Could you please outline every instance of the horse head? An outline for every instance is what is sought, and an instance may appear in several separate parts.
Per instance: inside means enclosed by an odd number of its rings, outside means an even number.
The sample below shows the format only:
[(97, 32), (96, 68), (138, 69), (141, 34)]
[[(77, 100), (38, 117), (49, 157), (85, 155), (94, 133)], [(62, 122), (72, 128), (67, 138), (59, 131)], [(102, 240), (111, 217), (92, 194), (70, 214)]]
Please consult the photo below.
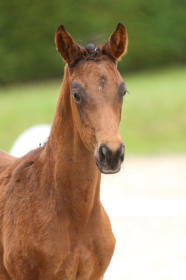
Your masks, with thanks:
[(55, 36), (56, 47), (67, 64), (68, 72), (68, 78), (70, 93), (70, 101), (73, 119), (74, 124), (77, 126), (77, 130), (82, 141), (88, 150), (94, 153), (96, 163), (99, 169), (103, 173), (115, 173), (119, 171), (124, 158), (124, 152), (125, 148), (120, 135), (119, 128), (123, 99), (127, 91), (126, 86), (117, 68), (117, 63), (126, 52), (128, 39), (127, 30), (120, 22), (117, 27), (105, 44), (101, 46), (97, 47), (93, 44), (89, 44), (84, 47), (78, 45), (67, 32), (62, 25), (58, 29)]

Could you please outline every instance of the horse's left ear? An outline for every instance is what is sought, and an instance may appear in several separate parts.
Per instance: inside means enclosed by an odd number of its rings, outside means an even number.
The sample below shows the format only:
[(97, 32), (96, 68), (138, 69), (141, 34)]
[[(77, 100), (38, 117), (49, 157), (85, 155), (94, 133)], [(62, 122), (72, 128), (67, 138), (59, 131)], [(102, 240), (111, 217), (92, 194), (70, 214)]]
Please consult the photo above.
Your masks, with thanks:
[(59, 52), (65, 61), (70, 65), (71, 65), (77, 61), (83, 54), (83, 49), (74, 41), (70, 35), (65, 29), (63, 25), (60, 25), (56, 32), (55, 36), (55, 40), (56, 48)]
[(102, 49), (103, 53), (105, 53), (112, 57), (113, 59), (117, 61), (125, 54), (127, 50), (128, 40), (128, 35), (126, 27), (119, 23), (117, 26), (116, 30), (114, 31), (108, 40), (103, 46)]

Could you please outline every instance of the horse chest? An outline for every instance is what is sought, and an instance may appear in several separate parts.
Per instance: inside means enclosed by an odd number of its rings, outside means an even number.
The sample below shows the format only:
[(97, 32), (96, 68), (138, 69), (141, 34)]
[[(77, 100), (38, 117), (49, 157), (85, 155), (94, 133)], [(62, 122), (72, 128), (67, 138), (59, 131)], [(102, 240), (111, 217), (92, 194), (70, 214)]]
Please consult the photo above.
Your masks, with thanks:
[(108, 239), (101, 240), (88, 240), (77, 243), (77, 246), (70, 250), (68, 254), (64, 256), (64, 255), (61, 251), (61, 257), (59, 256), (53, 278), (51, 279), (59, 280), (57, 279), (66, 280), (64, 279), (73, 280), (94, 280), (101, 279), (100, 277), (103, 275), (109, 263), (113, 253), (114, 247), (114, 239)]
[(10, 252), (6, 257), (6, 268), (13, 277), (18, 275), (20, 280), (44, 280), (101, 280), (110, 262), (115, 246), (115, 240), (109, 223), (104, 223), (104, 225), (98, 222), (97, 229), (93, 227), (79, 235), (74, 231), (74, 233), (63, 228), (63, 234), (61, 230), (54, 232), (55, 227), (50, 229), (53, 234), (53, 238), (51, 233), (47, 235), (45, 234), (43, 239), (38, 240), (36, 243), (32, 244), (31, 239), (24, 246), (28, 249), (18, 247), (14, 244), (14, 250)]
[(12, 277), (13, 280), (16, 276), (21, 280), (29, 279), (30, 280), (101, 280), (110, 261), (113, 253), (115, 242), (114, 237), (110, 235), (110, 238), (102, 238), (98, 239), (86, 238), (86, 240), (79, 240), (76, 245), (71, 243), (65, 244), (61, 241), (57, 248), (54, 242), (52, 255), (50, 248), (51, 244), (45, 243), (45, 246), (50, 250), (48, 251), (41, 246), (37, 249), (31, 249), (23, 254), (17, 251), (11, 252), (6, 261), (6, 268)]
[(110, 225), (101, 225), (98, 221), (97, 229), (91, 227), (86, 230), (87, 231), (80, 233), (78, 237), (75, 231), (73, 238), (68, 238), (68, 244), (64, 251), (64, 244), (62, 239), (61, 242), (61, 249), (59, 248), (57, 256), (55, 263), (57, 264), (54, 273), (54, 277), (51, 279), (59, 280), (57, 279), (80, 280), (100, 280), (108, 266), (114, 251), (115, 241)]
[(80, 247), (73, 250), (66, 256), (61, 255), (61, 257), (55, 270), (53, 273), (53, 275), (52, 279), (58, 280), (59, 279), (66, 280), (64, 279), (73, 280), (82, 280), (97, 279), (95, 274), (100, 274), (98, 267), (96, 272), (95, 270), (96, 268), (96, 257), (94, 253), (92, 252), (87, 248), (83, 246), (80, 246)]

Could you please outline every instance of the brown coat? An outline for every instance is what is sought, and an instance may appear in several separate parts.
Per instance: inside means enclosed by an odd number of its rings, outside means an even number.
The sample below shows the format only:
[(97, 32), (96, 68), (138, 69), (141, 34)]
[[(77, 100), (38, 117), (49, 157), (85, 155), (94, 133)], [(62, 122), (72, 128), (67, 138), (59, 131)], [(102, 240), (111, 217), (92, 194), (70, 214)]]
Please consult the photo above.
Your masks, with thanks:
[[(120, 101), (111, 99), (106, 108), (102, 105), (103, 97), (94, 100), (95, 91), (92, 86), (92, 79), (100, 79), (99, 73), (107, 79), (107, 85), (102, 83), (102, 92), (108, 92), (111, 84), (115, 92), (121, 82), (121, 77), (117, 71), (115, 60), (121, 56), (126, 48), (126, 40), (122, 52), (117, 49), (118, 55), (113, 49), (109, 51), (109, 44), (114, 48), (110, 42), (111, 38), (101, 49), (100, 57), (93, 59), (89, 55), (88, 51), (76, 46), (74, 41), (69, 41), (71, 37), (61, 26), (56, 33), (56, 46), (68, 64), (65, 68), (64, 78), (49, 139), (45, 146), (32, 151), (21, 158), (15, 158), (1, 151), (0, 156), (0, 280), (102, 280), (114, 252), (115, 240), (108, 217), (100, 201), (100, 187), (101, 171), (117, 172), (123, 156), (120, 136), (118, 130), (121, 107)], [(81, 92), (80, 102), (71, 88), (74, 81), (83, 84), (84, 88)], [(101, 112), (109, 113), (111, 127), (106, 129)], [(116, 31), (124, 43), (123, 34), (126, 38), (126, 29), (119, 24)], [(86, 105), (83, 105), (83, 92), (93, 92), (87, 98)], [(83, 59), (72, 65), (79, 56), (79, 50)], [(109, 75), (113, 76), (111, 83), (109, 81)], [(69, 48), (60, 49), (66, 44)], [(86, 54), (90, 59), (86, 61)], [(84, 84), (81, 79), (87, 80)], [(89, 73), (84, 73), (86, 68)], [(104, 148), (102, 144), (104, 140)]]

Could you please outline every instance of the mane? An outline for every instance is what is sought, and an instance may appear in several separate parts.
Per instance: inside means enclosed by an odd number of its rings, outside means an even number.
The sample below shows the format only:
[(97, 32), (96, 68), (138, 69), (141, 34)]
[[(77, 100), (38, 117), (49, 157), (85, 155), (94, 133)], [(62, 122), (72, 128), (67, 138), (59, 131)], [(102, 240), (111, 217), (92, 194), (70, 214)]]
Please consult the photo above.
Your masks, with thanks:
[(103, 50), (102, 46), (95, 46), (94, 44), (90, 43), (82, 47), (85, 51), (81, 57), (82, 58), (77, 59), (73, 64), (69, 65), (71, 69), (72, 68), (74, 67), (80, 62), (84, 62), (90, 60), (94, 60), (92, 61), (99, 62), (105, 60), (110, 60), (114, 62), (114, 59)]

